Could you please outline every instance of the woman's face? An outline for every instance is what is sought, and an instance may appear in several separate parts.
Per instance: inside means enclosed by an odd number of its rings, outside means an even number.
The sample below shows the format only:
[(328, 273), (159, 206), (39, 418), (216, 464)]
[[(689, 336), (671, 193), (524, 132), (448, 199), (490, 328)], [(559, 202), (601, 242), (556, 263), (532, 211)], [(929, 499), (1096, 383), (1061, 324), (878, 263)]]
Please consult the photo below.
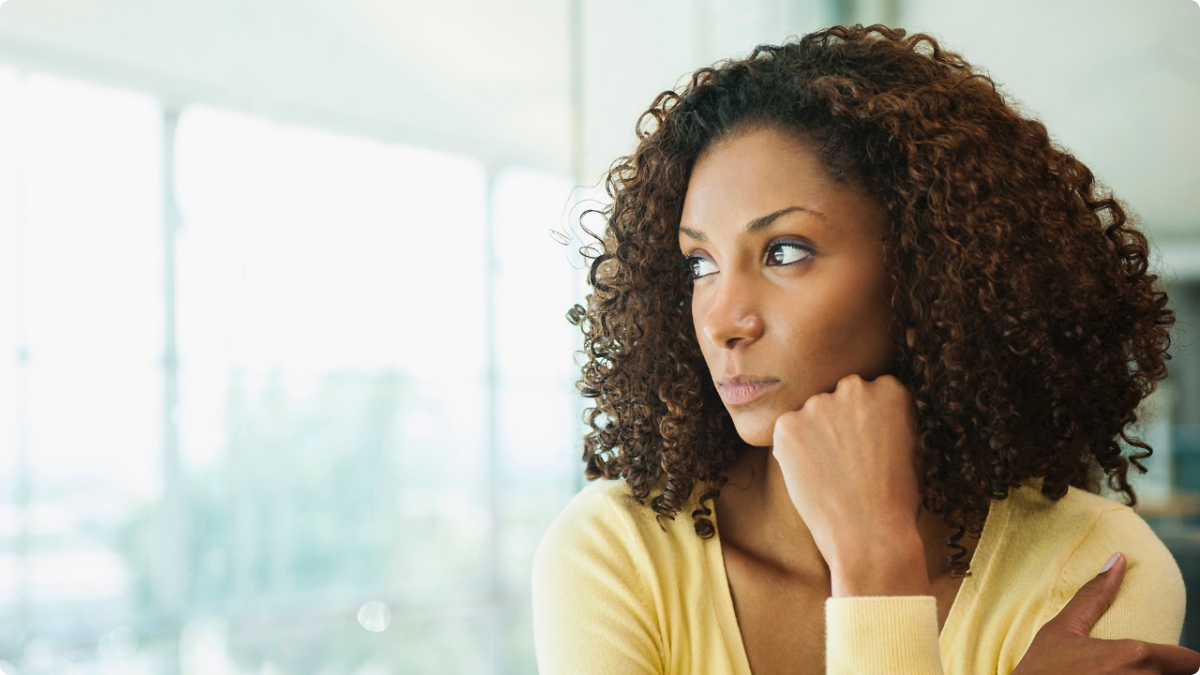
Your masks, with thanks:
[(890, 372), (893, 352), (890, 330), (891, 315), (881, 240), (887, 223), (885, 210), (862, 190), (839, 184), (829, 177), (808, 145), (776, 129), (764, 128), (739, 131), (711, 146), (696, 162), (687, 189), (678, 238), (683, 255), (688, 256), (694, 279), (692, 314), (697, 339), (713, 380), (742, 438), (753, 446), (771, 446), (774, 424), (781, 413), (799, 409), (814, 394), (833, 391), (841, 377), (856, 373), (869, 380)]

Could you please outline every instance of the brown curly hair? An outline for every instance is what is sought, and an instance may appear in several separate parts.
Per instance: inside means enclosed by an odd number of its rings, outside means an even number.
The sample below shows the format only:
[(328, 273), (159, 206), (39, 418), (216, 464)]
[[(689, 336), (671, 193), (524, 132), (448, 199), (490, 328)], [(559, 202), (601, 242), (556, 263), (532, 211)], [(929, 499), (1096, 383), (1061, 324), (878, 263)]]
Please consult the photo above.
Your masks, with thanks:
[[(747, 58), (698, 69), (681, 91), (662, 92), (637, 122), (638, 147), (613, 164), (607, 176), (606, 230), (589, 249), (591, 294), (567, 314), (585, 335), (580, 392), (596, 402), (588, 410), (584, 454), (587, 478), (621, 478), (660, 517), (674, 518), (701, 481), (705, 486), (692, 516), (698, 536), (713, 536), (712, 509), (732, 463), (746, 447), (718, 397), (698, 345), (690, 313), (691, 286), (678, 249), (678, 224), (694, 161), (717, 140), (746, 127), (775, 127), (812, 144), (833, 179), (861, 187), (885, 206), (890, 223), (884, 238), (897, 352), (894, 374), (911, 390), (917, 410), (923, 505), (957, 531), (947, 542), (954, 575), (969, 574), (958, 540), (967, 532), (979, 537), (991, 503), (1027, 478), (1042, 477), (1042, 494), (1057, 501), (1072, 485), (1098, 494), (1102, 480), (1137, 504), (1126, 471), (1153, 453), (1149, 445), (1128, 433), (1140, 402), (1166, 375), (1174, 316), (1156, 276), (1148, 272), (1148, 243), (1110, 193), (1100, 189), (1088, 167), (1051, 141), (1044, 126), (1008, 105), (993, 81), (930, 37), (880, 25), (829, 28), (779, 46), (758, 46)], [(1124, 458), (1120, 441), (1139, 450)]]

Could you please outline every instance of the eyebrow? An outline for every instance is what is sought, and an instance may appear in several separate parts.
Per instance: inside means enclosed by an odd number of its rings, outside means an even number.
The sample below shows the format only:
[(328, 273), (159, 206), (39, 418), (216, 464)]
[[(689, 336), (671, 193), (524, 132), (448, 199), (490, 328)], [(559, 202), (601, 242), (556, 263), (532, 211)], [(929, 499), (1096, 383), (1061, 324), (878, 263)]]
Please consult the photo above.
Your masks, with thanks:
[[(746, 232), (752, 233), (764, 229), (781, 216), (794, 212), (805, 212), (825, 219), (825, 215), (817, 211), (799, 206), (791, 206), (754, 219), (748, 222), (745, 228)], [(703, 242), (709, 241), (704, 233), (680, 224), (680, 231), (693, 239)]]

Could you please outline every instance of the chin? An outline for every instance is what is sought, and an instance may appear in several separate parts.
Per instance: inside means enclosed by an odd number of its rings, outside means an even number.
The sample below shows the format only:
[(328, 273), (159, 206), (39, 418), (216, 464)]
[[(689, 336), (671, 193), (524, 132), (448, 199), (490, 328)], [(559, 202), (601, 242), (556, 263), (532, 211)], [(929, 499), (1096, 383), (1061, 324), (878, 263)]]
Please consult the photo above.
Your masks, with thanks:
[(773, 445), (774, 422), (778, 417), (778, 413), (773, 414), (765, 410), (745, 410), (743, 411), (729, 411), (736, 430), (740, 438), (749, 445), (759, 447), (769, 447)]

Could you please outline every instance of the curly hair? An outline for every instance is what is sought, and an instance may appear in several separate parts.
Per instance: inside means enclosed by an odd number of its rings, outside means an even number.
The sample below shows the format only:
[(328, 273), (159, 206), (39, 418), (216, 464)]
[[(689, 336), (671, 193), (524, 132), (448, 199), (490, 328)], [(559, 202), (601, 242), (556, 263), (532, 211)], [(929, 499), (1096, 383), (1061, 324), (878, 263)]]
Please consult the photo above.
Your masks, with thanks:
[[(888, 212), (884, 262), (891, 280), (896, 377), (911, 390), (916, 408), (922, 504), (957, 532), (946, 542), (953, 575), (969, 575), (960, 537), (981, 534), (991, 500), (1003, 498), (1026, 478), (1042, 478), (1041, 493), (1057, 501), (1072, 485), (1098, 494), (1103, 479), (1137, 505), (1126, 471), (1153, 453), (1149, 445), (1129, 432), (1141, 401), (1166, 377), (1174, 316), (1156, 276), (1148, 271), (1148, 241), (1084, 164), (1051, 140), (1043, 124), (1013, 109), (991, 79), (929, 36), (881, 26), (832, 27), (779, 46), (760, 45), (747, 58), (698, 69), (680, 91), (661, 92), (637, 122), (637, 149), (612, 164), (605, 182), (611, 203), (601, 211), (608, 225), (588, 249), (590, 294), (567, 314), (585, 335), (580, 392), (590, 399), (583, 455), (588, 479), (619, 478), (659, 517), (673, 518), (703, 483), (692, 517), (699, 537), (713, 537), (712, 508), (734, 460), (745, 448), (715, 390), (696, 338), (690, 313), (691, 283), (679, 264), (678, 227), (689, 176), (698, 157), (716, 141), (746, 128), (777, 128), (811, 145), (832, 178), (872, 194)], [(1123, 457), (1121, 442), (1138, 449)]]

